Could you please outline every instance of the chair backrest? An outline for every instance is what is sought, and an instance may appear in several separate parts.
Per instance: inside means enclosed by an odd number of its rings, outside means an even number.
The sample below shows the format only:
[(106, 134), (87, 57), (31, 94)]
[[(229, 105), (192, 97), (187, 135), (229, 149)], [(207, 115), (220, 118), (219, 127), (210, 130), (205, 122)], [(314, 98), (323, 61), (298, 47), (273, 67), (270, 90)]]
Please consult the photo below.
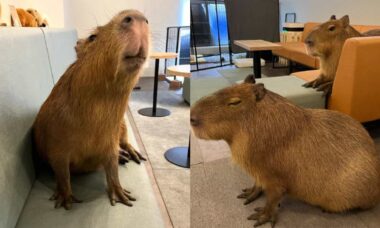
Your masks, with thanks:
[(35, 179), (35, 173), (32, 158), (31, 134), (30, 130), (40, 107), (47, 97), (52, 89), (54, 84), (69, 65), (76, 57), (74, 49), (76, 38), (76, 30), (57, 30), (34, 28), (0, 28), (0, 35), (0, 149), (0, 200), (0, 227), (14, 227), (17, 221)]
[(50, 92), (53, 86), (52, 74), (50, 70), (48, 55), (44, 38), (42, 31), (38, 28), (0, 28), (0, 124), (1, 128), (0, 133), (0, 198), (2, 201), (0, 205), (0, 227), (14, 227), (34, 181), (35, 177), (32, 156), (30, 129), (33, 123), (35, 117), (40, 107)]
[(380, 37), (362, 37), (358, 38), (352, 38), (347, 40), (344, 45), (338, 67), (333, 87), (333, 91), (329, 101), (329, 109), (340, 111), (349, 115), (361, 122), (365, 122), (380, 119), (380, 63)]

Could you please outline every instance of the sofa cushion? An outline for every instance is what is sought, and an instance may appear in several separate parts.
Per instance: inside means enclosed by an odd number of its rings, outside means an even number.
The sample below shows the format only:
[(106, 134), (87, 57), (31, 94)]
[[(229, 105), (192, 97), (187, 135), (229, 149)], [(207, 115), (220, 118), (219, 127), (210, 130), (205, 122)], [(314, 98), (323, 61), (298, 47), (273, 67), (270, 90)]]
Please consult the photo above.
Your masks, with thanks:
[(297, 105), (306, 108), (318, 108), (322, 109), (325, 108), (325, 98), (322, 96), (323, 92), (318, 92), (314, 89), (310, 88), (306, 88), (302, 86), (305, 82), (304, 80), (294, 76), (281, 76), (279, 77), (272, 77), (266, 78), (256, 79), (256, 83), (264, 83), (265, 88), (278, 94), (288, 99)]
[(30, 128), (40, 107), (50, 92), (53, 86), (52, 75), (50, 70), (47, 52), (43, 34), (39, 28), (0, 28), (0, 35), (0, 124), (1, 128), (0, 135), (0, 197), (1, 201), (0, 208), (0, 227), (14, 227), (32, 186), (35, 177), (32, 159)]
[(76, 59), (76, 53), (74, 48), (76, 44), (77, 40), (77, 33), (75, 29), (63, 29), (45, 28), (41, 28), (44, 34), (49, 57), (49, 59), (54, 80), (54, 83), (56, 83), (66, 70), (72, 62), (73, 63)]
[(222, 77), (199, 78), (193, 78), (195, 77), (191, 78), (190, 79), (190, 105), (192, 105), (197, 101), (204, 96), (208, 95), (220, 89), (227, 87), (231, 85), (231, 82), (226, 79)]
[(292, 75), (304, 80), (306, 82), (312, 81), (316, 79), (320, 74), (320, 70), (310, 70), (308, 71), (304, 71), (296, 72), (292, 73)]
[(336, 110), (347, 114), (361, 122), (371, 121), (380, 119), (380, 68), (379, 64), (380, 56), (380, 37), (363, 37), (359, 38), (352, 38), (347, 40), (343, 48), (342, 53), (337, 70), (332, 92), (329, 103), (329, 109)]

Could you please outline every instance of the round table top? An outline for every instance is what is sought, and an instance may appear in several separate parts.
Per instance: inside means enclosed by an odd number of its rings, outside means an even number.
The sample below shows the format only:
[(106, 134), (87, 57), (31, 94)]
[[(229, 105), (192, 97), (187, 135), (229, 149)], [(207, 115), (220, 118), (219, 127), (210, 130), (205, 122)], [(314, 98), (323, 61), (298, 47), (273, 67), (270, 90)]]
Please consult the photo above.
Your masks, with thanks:
[(177, 53), (169, 52), (154, 52), (150, 53), (150, 58), (153, 59), (171, 59), (179, 57)]
[(190, 77), (191, 75), (190, 69), (190, 65), (188, 64), (184, 65), (176, 65), (167, 67), (167, 74), (170, 75), (181, 76), (186, 77)]

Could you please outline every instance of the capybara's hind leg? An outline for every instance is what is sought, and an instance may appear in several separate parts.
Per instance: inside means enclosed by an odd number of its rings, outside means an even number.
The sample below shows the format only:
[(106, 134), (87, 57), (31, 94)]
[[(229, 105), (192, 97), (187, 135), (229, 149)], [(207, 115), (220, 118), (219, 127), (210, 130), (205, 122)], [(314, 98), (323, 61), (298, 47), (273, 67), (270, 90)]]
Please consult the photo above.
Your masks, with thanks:
[(143, 160), (146, 161), (146, 159), (132, 146), (128, 143), (127, 132), (127, 128), (124, 120), (123, 120), (120, 127), (120, 137), (119, 144), (121, 149), (119, 155), (119, 162), (120, 164), (124, 164), (130, 160), (131, 159), (135, 161), (136, 163), (140, 164), (142, 159)]
[(261, 187), (256, 184), (251, 188), (249, 188), (243, 189), (241, 194), (236, 197), (239, 198), (246, 199), (244, 203), (244, 205), (246, 205), (252, 202), (261, 196), (262, 192), (263, 192)]
[(276, 211), (277, 207), (281, 200), (285, 191), (282, 187), (274, 186), (268, 186), (268, 188), (264, 190), (267, 200), (265, 207), (261, 208), (257, 208), (255, 209), (256, 213), (253, 214), (248, 217), (249, 220), (256, 220), (256, 222), (253, 227), (256, 227), (262, 225), (268, 222), (270, 222), (272, 227), (274, 227), (276, 220)]
[(72, 193), (70, 181), (70, 177), (69, 162), (65, 162), (64, 160), (61, 160), (54, 163), (51, 163), (52, 168), (54, 172), (56, 178), (57, 186), (55, 192), (51, 197), (50, 200), (55, 200), (55, 208), (58, 208), (62, 206), (67, 210), (71, 209), (72, 205), (72, 203), (78, 203), (82, 202), (73, 196)]
[(109, 157), (111, 158), (105, 160), (104, 167), (106, 174), (108, 188), (108, 192), (110, 200), (111, 205), (114, 206), (116, 202), (119, 202), (124, 204), (128, 206), (133, 206), (131, 202), (129, 201), (135, 201), (136, 199), (131, 196), (129, 191), (123, 189), (119, 181), (118, 170), (118, 165), (117, 156), (113, 156), (115, 157)]

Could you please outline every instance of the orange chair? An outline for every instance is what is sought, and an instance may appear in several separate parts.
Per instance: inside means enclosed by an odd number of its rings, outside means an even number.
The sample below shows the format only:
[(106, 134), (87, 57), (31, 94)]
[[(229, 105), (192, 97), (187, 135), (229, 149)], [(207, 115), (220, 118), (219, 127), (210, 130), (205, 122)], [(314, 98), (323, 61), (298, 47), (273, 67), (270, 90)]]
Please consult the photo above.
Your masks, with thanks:
[[(299, 42), (280, 43), (283, 47), (272, 52), (273, 54), (290, 60), (304, 65), (312, 68), (319, 69), (319, 59), (315, 57), (308, 54), (306, 44), (305, 46), (304, 41), (308, 35), (314, 28), (321, 23), (309, 22), (304, 24), (304, 30), (302, 34), (301, 41)], [(362, 33), (374, 29), (380, 29), (380, 26), (362, 25), (352, 25), (355, 29)]]
[[(349, 115), (361, 122), (366, 122), (380, 119), (380, 37), (362, 37), (358, 38), (352, 38), (347, 40), (344, 45), (336, 74), (331, 96), (328, 102), (328, 109), (339, 111)], [(291, 74), (306, 81), (314, 80), (319, 74), (319, 70), (307, 71)]]

